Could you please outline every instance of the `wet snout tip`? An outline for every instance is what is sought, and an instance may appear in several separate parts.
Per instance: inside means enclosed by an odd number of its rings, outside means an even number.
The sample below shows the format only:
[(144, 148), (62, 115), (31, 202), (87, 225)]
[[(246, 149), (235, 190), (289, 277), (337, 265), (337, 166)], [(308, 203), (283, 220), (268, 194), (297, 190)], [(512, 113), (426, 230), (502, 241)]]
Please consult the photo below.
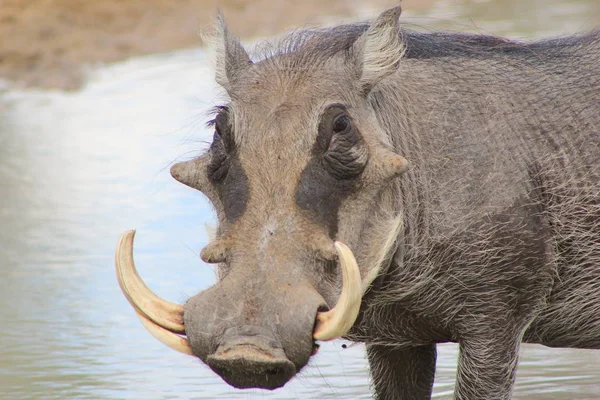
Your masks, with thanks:
[(233, 386), (240, 389), (249, 388), (260, 388), (272, 390), (281, 387), (293, 377), (296, 373), (296, 368), (294, 364), (284, 356), (261, 350), (252, 345), (240, 345), (228, 350), (219, 352), (207, 358), (207, 364), (228, 383)]

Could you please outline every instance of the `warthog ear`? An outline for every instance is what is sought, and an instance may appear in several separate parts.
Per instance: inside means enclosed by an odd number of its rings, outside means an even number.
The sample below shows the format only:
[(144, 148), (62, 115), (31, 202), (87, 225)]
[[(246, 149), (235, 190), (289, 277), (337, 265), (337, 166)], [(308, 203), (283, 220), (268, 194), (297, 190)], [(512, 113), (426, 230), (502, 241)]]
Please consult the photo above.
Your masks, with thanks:
[(226, 25), (220, 10), (217, 15), (216, 59), (216, 79), (217, 83), (227, 89), (230, 83), (240, 71), (252, 64), (252, 61), (238, 39), (230, 33)]
[(398, 20), (401, 13), (401, 7), (397, 6), (382, 13), (371, 25), (366, 32), (359, 37), (353, 46), (352, 51), (359, 73), (361, 83), (366, 94), (382, 79), (386, 76), (396, 71), (399, 63), (405, 51), (405, 47), (400, 36), (400, 29)]

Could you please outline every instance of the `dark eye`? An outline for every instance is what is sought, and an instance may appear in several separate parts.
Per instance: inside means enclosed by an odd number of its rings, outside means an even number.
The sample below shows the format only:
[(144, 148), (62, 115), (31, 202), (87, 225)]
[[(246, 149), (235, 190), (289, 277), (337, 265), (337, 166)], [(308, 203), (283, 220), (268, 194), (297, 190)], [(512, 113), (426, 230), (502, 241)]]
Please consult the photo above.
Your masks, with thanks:
[(319, 126), (319, 133), (317, 137), (317, 148), (321, 151), (323, 165), (328, 172), (336, 178), (340, 180), (346, 180), (355, 178), (362, 172), (366, 165), (368, 158), (367, 148), (363, 140), (362, 136), (350, 115), (348, 108), (342, 104), (332, 104), (323, 112)]
[(223, 180), (227, 174), (229, 168), (228, 155), (230, 153), (232, 144), (230, 143), (231, 139), (230, 129), (228, 121), (228, 114), (226, 108), (222, 108), (213, 122), (214, 128), (213, 140), (210, 148), (211, 158), (208, 167), (208, 177), (214, 182), (218, 182)]
[(229, 108), (226, 106), (220, 106), (215, 109), (216, 115), (212, 120), (207, 123), (207, 127), (214, 129), (213, 143), (218, 140), (222, 141), (225, 147), (228, 152), (232, 151), (234, 143), (233, 142), (233, 138), (229, 115)]
[(332, 126), (333, 133), (338, 134), (345, 133), (350, 130), (351, 124), (350, 120), (348, 116), (344, 114), (341, 115), (337, 117), (336, 117), (334, 121), (333, 122), (333, 128)]

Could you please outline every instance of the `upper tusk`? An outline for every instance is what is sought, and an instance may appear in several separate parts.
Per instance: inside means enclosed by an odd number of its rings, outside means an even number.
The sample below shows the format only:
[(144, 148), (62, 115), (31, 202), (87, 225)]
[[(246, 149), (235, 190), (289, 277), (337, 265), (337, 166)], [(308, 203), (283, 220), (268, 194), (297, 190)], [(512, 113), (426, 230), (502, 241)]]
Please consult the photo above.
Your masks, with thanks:
[(194, 355), (187, 339), (175, 334), (168, 330), (158, 325), (144, 315), (140, 312), (136, 310), (137, 314), (145, 328), (158, 340), (172, 349), (187, 355)]
[(169, 302), (159, 297), (150, 290), (144, 283), (138, 274), (133, 259), (133, 242), (135, 234), (134, 230), (122, 234), (118, 243), (115, 256), (116, 270), (119, 285), (123, 293), (131, 305), (141, 314), (158, 326), (175, 333), (185, 333), (183, 321), (183, 315), (184, 309), (181, 305)]
[(313, 339), (326, 341), (340, 337), (347, 333), (353, 325), (358, 315), (362, 298), (361, 278), (357, 263), (351, 251), (347, 246), (340, 242), (335, 242), (335, 247), (339, 258), (343, 276), (342, 285), (342, 291), (335, 307), (327, 312), (318, 312), (316, 319), (316, 325), (313, 335)]

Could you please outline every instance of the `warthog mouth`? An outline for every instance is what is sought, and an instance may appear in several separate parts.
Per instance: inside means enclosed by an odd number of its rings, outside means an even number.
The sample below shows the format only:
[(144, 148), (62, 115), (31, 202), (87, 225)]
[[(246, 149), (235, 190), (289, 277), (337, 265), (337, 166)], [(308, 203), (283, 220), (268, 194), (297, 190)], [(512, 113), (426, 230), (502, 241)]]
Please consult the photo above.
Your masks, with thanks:
[[(147, 287), (137, 272), (133, 257), (133, 244), (135, 231), (131, 230), (122, 234), (117, 245), (115, 257), (117, 278), (122, 292), (136, 312), (145, 328), (158, 340), (169, 347), (184, 354), (194, 355), (193, 351), (187, 338), (183, 320), (184, 306), (161, 299)], [(353, 325), (358, 315), (362, 296), (361, 278), (357, 263), (353, 254), (347, 246), (340, 242), (335, 242), (335, 247), (339, 260), (342, 273), (342, 290), (335, 307), (327, 311), (318, 311), (312, 336), (314, 340), (326, 341), (341, 337), (347, 333)], [(319, 346), (314, 342), (312, 354), (316, 353)]]

